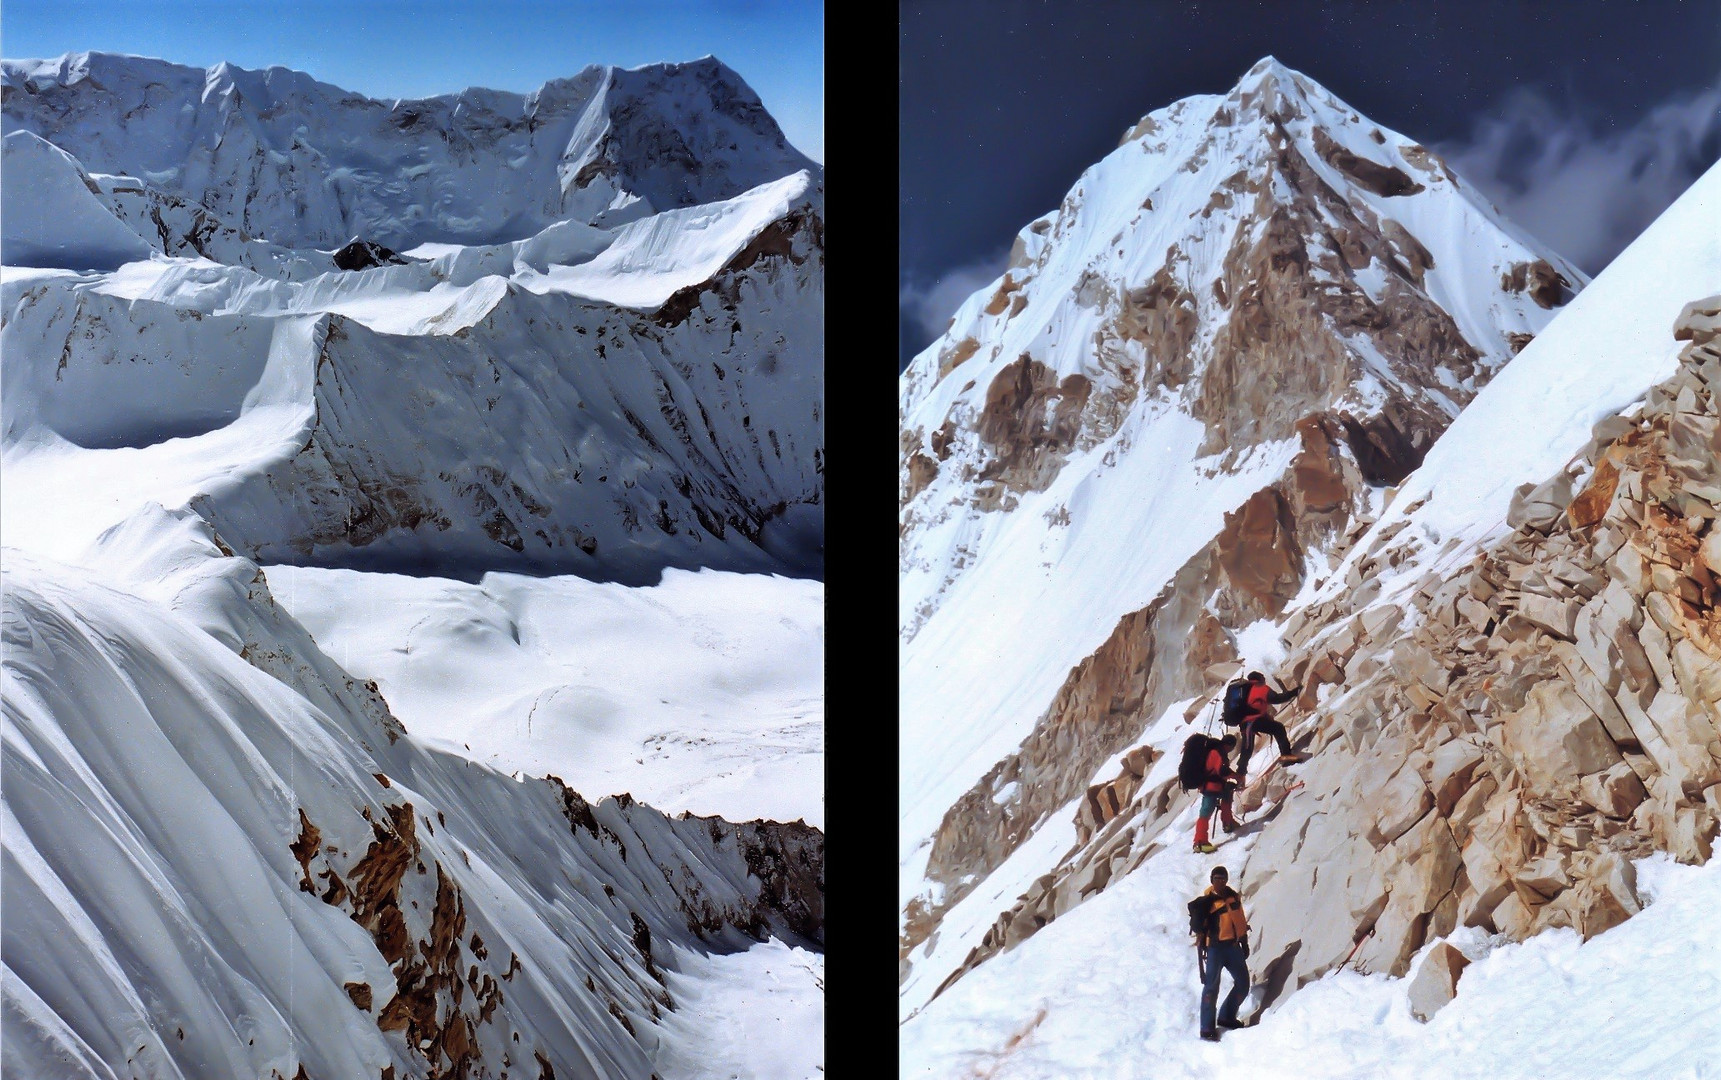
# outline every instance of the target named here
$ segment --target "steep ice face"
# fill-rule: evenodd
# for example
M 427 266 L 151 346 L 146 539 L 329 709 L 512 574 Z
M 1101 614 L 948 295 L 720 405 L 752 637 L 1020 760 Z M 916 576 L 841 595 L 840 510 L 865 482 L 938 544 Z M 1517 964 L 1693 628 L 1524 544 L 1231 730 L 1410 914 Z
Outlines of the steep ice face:
M 129 175 L 202 208 L 249 236 L 289 247 L 336 247 L 355 235 L 399 250 L 426 242 L 485 244 L 522 239 L 561 219 L 615 225 L 666 210 L 727 199 L 752 187 L 816 165 L 791 147 L 746 82 L 715 58 L 627 70 L 598 65 L 524 95 L 475 88 L 424 100 L 376 101 L 287 69 L 245 70 L 226 63 L 204 70 L 149 59 L 102 53 L 75 53 L 50 60 L 6 60 L 0 69 L 5 129 L 30 131 L 66 150 L 94 171 Z
M 1004 276 L 960 307 L 948 332 L 912 362 L 901 381 L 901 839 L 904 958 L 961 899 L 1085 789 L 1099 765 L 1135 743 L 1151 717 L 1206 690 L 1213 674 L 1248 659 L 1245 627 L 1273 621 L 1331 567 L 1471 398 L 1551 321 L 1585 277 L 1508 225 L 1428 149 L 1372 123 L 1308 78 L 1264 59 L 1229 94 L 1190 98 L 1148 115 L 1047 214 L 1020 233 Z
M 1471 402 L 1344 557 L 1269 622 L 1237 637 L 1251 663 L 1304 690 L 1280 714 L 1314 759 L 1264 776 L 1237 800 L 1246 830 L 1223 838 L 1220 852 L 1252 915 L 1251 960 L 1260 1028 L 1225 1039 L 1250 1058 L 1365 997 L 1374 1002 L 1376 1030 L 1331 1041 L 1305 1072 L 1363 1076 L 1383 1061 L 1441 1057 L 1479 1075 L 1516 1055 L 1498 1011 L 1555 970 L 1584 986 L 1586 999 L 1612 994 L 1608 965 L 1645 948 L 1712 885 L 1721 775 L 1714 685 L 1720 664 L 1715 563 L 1717 389 L 1721 384 L 1721 246 L 1713 229 L 1721 166 L 1695 183 Z M 1084 1076 L 1125 1042 L 1176 1063 L 1192 1046 L 1194 991 L 1167 971 L 1187 948 L 1180 902 L 1199 889 L 1214 858 L 1186 854 L 1194 800 L 1175 786 L 1175 754 L 1228 670 L 1211 671 L 1203 694 L 1173 704 L 992 875 L 944 914 L 937 938 L 911 954 L 902 994 L 904 1057 L 924 1069 L 1008 1040 L 1014 1069 Z M 1627 1029 L 1609 1004 L 1551 1044 L 1590 1063 L 1644 1054 L 1672 1063 L 1660 1011 Z M 1425 970 L 1454 947 L 1474 961 L 1436 1022 L 1419 1023 Z M 1093 1037 L 1093 1016 L 1123 1001 L 1133 1021 L 1121 1043 Z M 1096 950 L 1101 944 L 1146 960 L 1112 972 Z M 1481 1032 L 1490 1062 L 1456 1048 Z

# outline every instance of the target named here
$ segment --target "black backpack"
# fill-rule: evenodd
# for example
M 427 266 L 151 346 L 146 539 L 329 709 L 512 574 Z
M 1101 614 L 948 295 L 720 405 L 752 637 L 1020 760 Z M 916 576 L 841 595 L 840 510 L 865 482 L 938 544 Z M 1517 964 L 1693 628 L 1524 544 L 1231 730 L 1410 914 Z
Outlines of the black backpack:
M 1242 723 L 1248 708 L 1248 695 L 1252 684 L 1246 679 L 1237 679 L 1228 684 L 1225 691 L 1221 714 L 1223 724 L 1236 726 Z
M 1209 752 L 1219 745 L 1218 741 L 1200 733 L 1189 735 L 1185 742 L 1178 770 L 1179 784 L 1185 790 L 1196 790 L 1204 786 L 1208 780 L 1206 764 Z
M 1203 941 L 1209 940 L 1216 929 L 1215 925 L 1216 921 L 1213 902 L 1215 898 L 1207 895 L 1201 895 L 1187 904 L 1190 918 L 1190 932 Z

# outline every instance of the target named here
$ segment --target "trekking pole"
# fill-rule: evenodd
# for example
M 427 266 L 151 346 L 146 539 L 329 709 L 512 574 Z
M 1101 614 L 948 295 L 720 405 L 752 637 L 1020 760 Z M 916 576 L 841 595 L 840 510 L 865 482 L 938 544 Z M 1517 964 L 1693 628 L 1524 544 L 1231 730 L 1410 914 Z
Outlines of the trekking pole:
M 1218 719 L 1219 713 L 1218 707 L 1223 697 L 1211 699 L 1207 707 L 1207 719 L 1204 725 L 1204 733 L 1211 737 L 1213 733 L 1215 723 Z

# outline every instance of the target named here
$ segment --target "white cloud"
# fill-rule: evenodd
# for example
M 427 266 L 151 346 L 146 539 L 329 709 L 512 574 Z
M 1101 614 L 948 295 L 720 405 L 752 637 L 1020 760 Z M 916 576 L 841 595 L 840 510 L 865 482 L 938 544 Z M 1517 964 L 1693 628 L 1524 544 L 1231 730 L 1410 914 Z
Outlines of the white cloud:
M 947 271 L 929 285 L 906 276 L 899 290 L 899 314 L 904 323 L 920 332 L 914 336 L 921 340 L 921 347 L 943 334 L 952 316 L 969 296 L 987 287 L 1004 272 L 1009 248 L 1000 248 L 995 252 Z
M 1632 127 L 1606 133 L 1579 110 L 1557 106 L 1539 92 L 1523 90 L 1505 99 L 1497 115 L 1477 121 L 1468 138 L 1438 147 L 1453 168 L 1490 198 L 1509 219 L 1592 274 L 1603 268 L 1721 155 L 1721 85 L 1664 102 Z

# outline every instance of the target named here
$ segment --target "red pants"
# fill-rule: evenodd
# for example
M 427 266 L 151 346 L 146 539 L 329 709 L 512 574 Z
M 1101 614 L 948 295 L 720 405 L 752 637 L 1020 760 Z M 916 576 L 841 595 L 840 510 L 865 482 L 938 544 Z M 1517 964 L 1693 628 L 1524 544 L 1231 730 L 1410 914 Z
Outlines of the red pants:
M 1228 790 L 1222 793 L 1204 792 L 1195 829 L 1194 844 L 1199 845 L 1209 842 L 1209 821 L 1215 809 L 1219 810 L 1223 827 L 1228 831 L 1235 831 L 1239 826 L 1233 815 L 1231 792 Z

